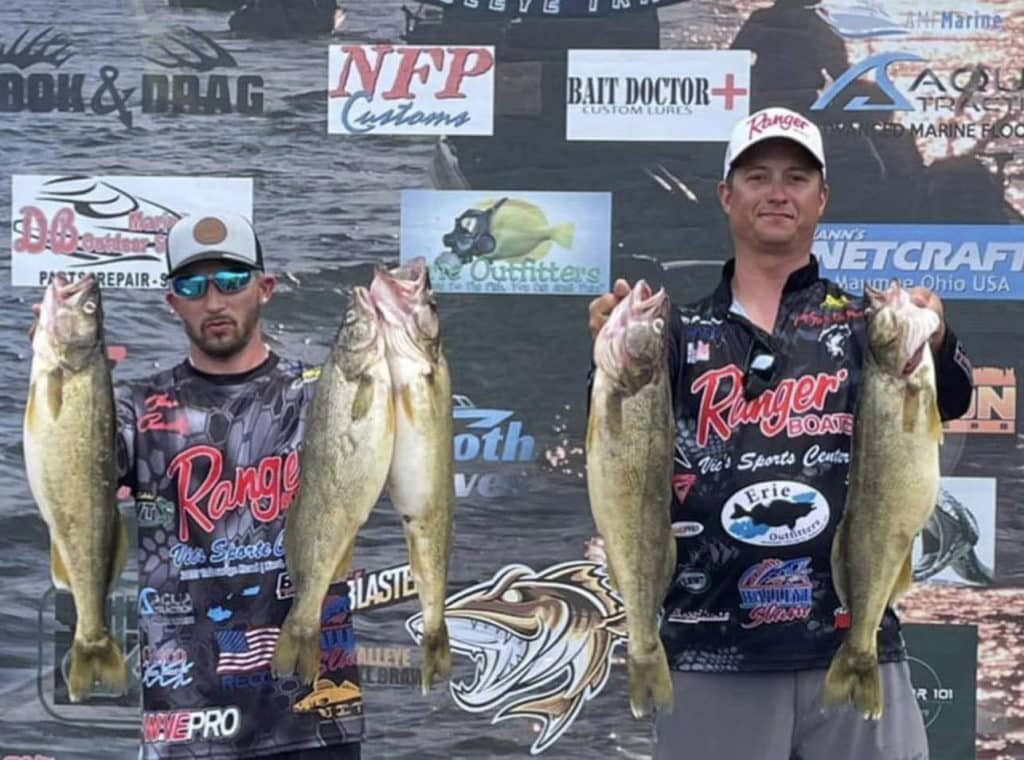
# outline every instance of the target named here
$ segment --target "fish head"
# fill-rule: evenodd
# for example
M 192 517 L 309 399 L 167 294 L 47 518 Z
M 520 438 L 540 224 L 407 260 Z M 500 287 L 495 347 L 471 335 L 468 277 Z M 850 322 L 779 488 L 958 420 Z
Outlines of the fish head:
M 400 354 L 413 359 L 421 358 L 432 364 L 437 360 L 440 344 L 440 324 L 434 292 L 431 287 L 427 263 L 425 257 L 418 257 L 407 264 L 390 270 L 377 265 L 370 289 L 371 297 L 387 330 L 389 341 L 393 339 L 393 348 Z
M 868 302 L 868 346 L 877 365 L 886 373 L 896 377 L 908 377 L 920 366 L 931 337 L 940 326 L 940 318 L 934 311 L 914 303 L 908 291 L 900 286 L 898 280 L 893 279 L 886 290 L 878 290 L 868 286 L 864 289 Z
M 654 293 L 644 279 L 637 281 L 630 293 L 616 305 L 595 341 L 594 356 L 596 365 L 630 393 L 634 393 L 652 380 L 657 372 L 665 367 L 667 352 L 668 323 L 670 308 L 669 298 L 663 287 Z
M 569 562 L 537 572 L 524 565 L 509 565 L 490 578 L 446 599 L 445 619 L 452 650 L 473 660 L 475 668 L 471 679 L 451 683 L 452 698 L 462 709 L 473 712 L 496 711 L 495 721 L 516 716 L 539 720 L 543 726 L 531 752 L 535 754 L 553 744 L 575 719 L 584 703 L 596 696 L 607 682 L 613 649 L 625 638 L 622 607 L 595 562 Z M 422 614 L 408 620 L 407 629 L 417 642 L 422 641 Z
M 357 285 L 352 289 L 347 310 L 344 315 L 336 340 L 344 349 L 341 354 L 347 377 L 359 374 L 373 363 L 382 359 L 384 355 L 384 346 L 377 311 L 367 289 Z
M 91 353 L 102 346 L 103 336 L 103 313 L 100 288 L 94 275 L 89 275 L 71 284 L 62 274 L 58 273 L 48 286 L 45 292 L 33 338 L 34 347 L 43 349 L 67 361 L 69 354 Z

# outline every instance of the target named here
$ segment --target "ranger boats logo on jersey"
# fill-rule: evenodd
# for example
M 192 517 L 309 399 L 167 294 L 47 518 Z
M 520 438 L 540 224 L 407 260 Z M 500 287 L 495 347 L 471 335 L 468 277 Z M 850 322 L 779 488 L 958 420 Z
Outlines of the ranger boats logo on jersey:
M 721 513 L 722 524 L 727 533 L 742 542 L 759 546 L 787 546 L 802 543 L 819 535 L 829 523 L 830 511 L 828 502 L 819 491 L 802 483 L 791 481 L 770 481 L 747 486 L 733 494 L 726 502 Z
M 733 363 L 724 367 L 708 370 L 693 380 L 690 390 L 700 399 L 695 443 L 700 447 L 708 445 L 712 431 L 723 441 L 727 441 L 741 424 L 758 424 L 763 435 L 772 438 L 784 431 L 788 437 L 837 434 L 852 435 L 853 422 L 851 413 L 813 414 L 808 412 L 821 412 L 832 394 L 837 394 L 849 375 L 845 368 L 832 373 L 805 374 L 797 378 L 784 378 L 774 387 L 749 400 L 743 396 L 742 370 Z
M 551 747 L 576 719 L 585 704 L 602 692 L 611 671 L 613 651 L 626 637 L 624 608 L 610 586 L 602 565 L 587 561 L 561 563 L 538 572 L 519 564 L 504 567 L 491 578 L 446 599 L 445 618 L 453 651 L 473 660 L 476 669 L 471 681 L 452 681 L 450 688 L 454 700 L 462 710 L 478 713 L 495 712 L 492 723 L 515 717 L 539 720 L 541 727 L 529 753 L 536 755 Z M 422 615 L 415 615 L 405 625 L 418 644 L 422 638 Z
M 213 533 L 217 522 L 228 512 L 239 508 L 248 509 L 256 520 L 263 523 L 273 522 L 288 508 L 298 488 L 300 463 L 298 453 L 293 451 L 284 456 L 278 455 L 267 456 L 252 466 L 237 467 L 227 478 L 222 479 L 225 469 L 224 455 L 219 449 L 206 445 L 196 445 L 182 451 L 173 458 L 167 469 L 167 478 L 177 478 L 179 518 L 178 539 L 184 543 L 190 542 L 192 523 L 206 534 Z M 205 472 L 198 485 L 193 488 L 193 472 Z

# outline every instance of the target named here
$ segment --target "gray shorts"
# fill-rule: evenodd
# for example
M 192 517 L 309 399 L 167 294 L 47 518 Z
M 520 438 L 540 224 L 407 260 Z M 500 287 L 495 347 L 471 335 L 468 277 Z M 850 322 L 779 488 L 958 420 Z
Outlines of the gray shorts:
M 826 670 L 779 673 L 714 673 L 672 672 L 675 704 L 672 713 L 659 713 L 655 721 L 656 745 L 654 760 L 928 760 L 929 753 L 923 720 L 912 687 L 906 662 L 884 664 L 880 667 L 884 698 L 884 714 L 880 721 L 866 721 L 850 704 L 824 713 L 819 700 Z

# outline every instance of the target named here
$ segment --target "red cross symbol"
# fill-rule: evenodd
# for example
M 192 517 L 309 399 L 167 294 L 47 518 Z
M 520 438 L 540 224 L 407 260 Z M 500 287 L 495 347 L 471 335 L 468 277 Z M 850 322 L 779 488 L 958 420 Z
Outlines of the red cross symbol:
M 734 75 L 730 73 L 725 76 L 725 86 L 718 88 L 712 88 L 711 94 L 715 96 L 723 96 L 725 100 L 725 110 L 733 110 L 734 106 L 734 100 L 736 97 L 748 94 L 748 90 L 743 88 L 736 87 Z

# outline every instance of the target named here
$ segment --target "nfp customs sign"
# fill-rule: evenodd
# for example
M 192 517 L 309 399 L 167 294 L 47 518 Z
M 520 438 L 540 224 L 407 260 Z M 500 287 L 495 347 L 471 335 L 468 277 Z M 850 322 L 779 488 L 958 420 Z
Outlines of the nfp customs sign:
M 566 92 L 566 140 L 669 141 L 727 141 L 734 125 L 749 114 L 750 80 L 750 53 L 746 51 L 654 50 L 570 50 L 568 54 L 568 74 Z
M 329 48 L 328 77 L 328 132 L 335 134 L 447 135 L 491 135 L 493 131 L 495 58 L 493 46 L 401 46 L 380 44 L 376 45 L 336 45 Z
M 837 281 L 840 286 L 854 293 L 862 293 L 865 284 L 884 289 L 891 278 L 897 278 L 905 287 L 922 286 L 932 290 L 943 299 L 1024 300 L 1024 225 L 967 225 L 819 224 L 812 249 L 819 262 L 822 274 Z
M 101 287 L 140 288 L 161 288 L 166 286 L 166 233 L 179 218 L 213 209 L 252 218 L 252 180 L 248 178 L 207 178 L 147 176 L 60 176 L 16 175 L 12 178 L 11 267 L 13 286 L 45 286 L 59 271 L 71 281 L 94 273 Z
M 403 190 L 401 194 L 400 262 L 405 263 L 423 255 L 428 263 L 433 289 L 440 293 L 595 295 L 609 290 L 611 243 L 611 193 L 604 192 L 468 191 Z
M 902 631 L 908 649 L 908 661 L 912 685 L 926 728 L 931 760 L 971 760 L 975 759 L 977 657 L 978 639 L 976 627 L 968 625 L 904 624 Z

